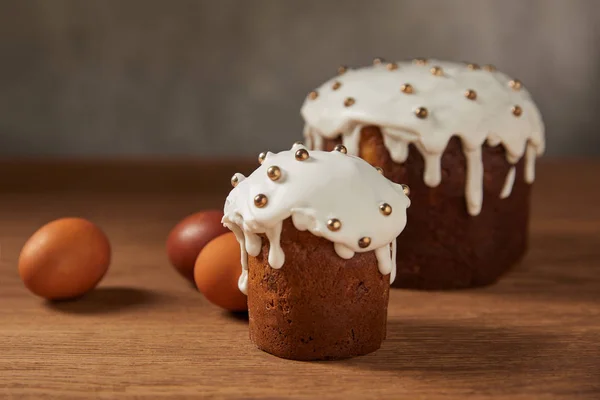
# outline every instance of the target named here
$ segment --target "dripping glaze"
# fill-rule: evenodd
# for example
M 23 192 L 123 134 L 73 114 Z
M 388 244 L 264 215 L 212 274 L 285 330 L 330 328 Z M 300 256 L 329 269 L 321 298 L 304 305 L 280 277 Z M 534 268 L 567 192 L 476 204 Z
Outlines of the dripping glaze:
M 390 281 L 394 280 L 396 273 L 396 239 L 406 225 L 406 210 L 411 203 L 402 186 L 385 178 L 372 166 L 360 158 L 337 151 L 328 152 L 316 150 L 308 151 L 303 144 L 294 144 L 293 149 L 275 154 L 268 152 L 262 160 L 262 165 L 246 178 L 240 174 L 234 174 L 235 185 L 225 201 L 223 224 L 233 231 L 240 245 L 242 270 L 238 285 L 242 293 L 247 293 L 248 277 L 248 256 L 259 256 L 262 246 L 262 234 L 269 242 L 268 264 L 274 269 L 285 268 L 285 254 L 280 244 L 283 221 L 290 218 L 295 228 L 300 231 L 307 231 L 331 241 L 338 256 L 344 259 L 350 259 L 358 252 L 374 251 L 380 273 L 384 275 L 390 274 Z M 276 166 L 280 174 L 276 181 L 269 178 L 268 169 Z M 269 199 L 256 204 L 255 198 L 260 194 Z
M 502 145 L 505 149 L 507 160 L 511 165 L 500 198 L 510 197 L 515 177 L 514 165 L 525 156 L 525 182 L 532 183 L 535 177 L 535 159 L 543 153 L 545 145 L 544 126 L 541 116 L 529 93 L 519 82 L 492 68 L 473 68 L 472 65 L 434 60 L 426 62 L 397 62 L 392 70 L 379 63 L 369 67 L 351 69 L 318 87 L 319 97 L 315 99 L 306 99 L 300 111 L 305 121 L 304 138 L 310 149 L 323 149 L 323 138 L 331 139 L 340 136 L 349 154 L 358 155 L 361 129 L 370 124 L 380 128 L 384 143 L 394 162 L 403 163 L 407 160 L 409 144 L 413 144 L 425 160 L 424 183 L 430 187 L 435 187 L 441 183 L 441 157 L 450 139 L 456 135 L 462 140 L 467 166 L 465 194 L 468 213 L 474 216 L 480 213 L 483 201 L 483 177 L 482 146 L 486 143 L 492 146 Z M 340 82 L 340 87 L 333 92 L 330 85 L 333 80 Z M 343 100 L 351 96 L 355 101 L 348 107 Z

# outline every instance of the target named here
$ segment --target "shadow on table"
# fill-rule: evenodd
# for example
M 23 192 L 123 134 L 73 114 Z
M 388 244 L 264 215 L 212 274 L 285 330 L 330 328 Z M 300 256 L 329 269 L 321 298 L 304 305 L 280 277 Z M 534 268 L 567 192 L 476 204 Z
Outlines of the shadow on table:
M 128 309 L 147 305 L 162 301 L 165 295 L 138 288 L 118 287 L 102 287 L 96 289 L 77 299 L 61 301 L 48 301 L 45 303 L 47 307 L 61 312 L 73 314 L 100 314 L 118 312 Z
M 511 375 L 529 371 L 547 354 L 547 349 L 551 347 L 556 348 L 557 344 L 553 335 L 523 331 L 516 328 L 496 328 L 457 324 L 445 321 L 435 322 L 406 321 L 390 320 L 388 324 L 388 337 L 384 342 L 381 349 L 372 354 L 334 363 L 369 370 L 381 370 L 399 372 L 439 373 L 449 378 L 454 375 L 478 377 L 510 373 Z
M 226 317 L 232 320 L 243 322 L 247 323 L 249 320 L 249 315 L 247 311 L 231 312 L 227 312 L 227 311 L 223 313 Z

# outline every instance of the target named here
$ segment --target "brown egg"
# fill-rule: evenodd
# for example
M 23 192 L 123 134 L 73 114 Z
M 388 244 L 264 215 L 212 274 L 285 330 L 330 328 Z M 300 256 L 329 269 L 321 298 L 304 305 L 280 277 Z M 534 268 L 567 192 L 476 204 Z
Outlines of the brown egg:
M 196 261 L 194 273 L 196 286 L 210 302 L 224 309 L 231 311 L 243 311 L 247 310 L 247 297 L 238 289 L 238 280 L 242 272 L 241 266 L 240 247 L 234 234 L 231 232 L 220 236 L 208 243 L 200 253 Z
M 67 299 L 78 297 L 93 289 L 100 281 L 108 269 L 111 257 L 110 243 L 103 231 L 94 224 L 86 220 L 78 218 L 63 218 L 51 222 L 43 226 L 30 237 L 22 248 L 19 258 L 18 268 L 20 276 L 27 288 L 36 295 L 52 300 Z
M 196 259 L 201 250 L 214 238 L 231 231 L 222 225 L 221 220 L 223 216 L 222 212 L 218 210 L 210 210 L 190 215 L 181 221 L 173 228 L 168 237 L 166 245 L 168 257 L 171 264 L 177 269 L 180 274 L 188 279 L 192 282 L 194 281 L 194 267 Z

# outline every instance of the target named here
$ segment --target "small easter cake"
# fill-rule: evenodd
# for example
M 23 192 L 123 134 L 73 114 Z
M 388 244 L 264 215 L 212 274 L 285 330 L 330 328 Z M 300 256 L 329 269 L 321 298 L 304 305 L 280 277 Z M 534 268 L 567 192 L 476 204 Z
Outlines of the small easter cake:
M 336 76 L 310 93 L 302 106 L 301 113 L 305 121 L 304 135 L 309 149 L 330 149 L 342 142 L 349 154 L 360 156 L 374 166 L 382 167 L 390 180 L 408 184 L 411 189 L 411 199 L 415 205 L 408 210 L 408 226 L 397 246 L 398 278 L 393 286 L 422 289 L 453 289 L 480 286 L 493 283 L 526 253 L 530 190 L 534 177 L 535 160 L 545 150 L 544 125 L 537 107 L 521 82 L 497 71 L 493 66 L 420 59 L 403 62 L 387 62 L 376 58 L 372 66 L 355 69 L 341 67 Z
M 261 153 L 258 160 L 263 164 L 248 177 L 236 173 L 232 179 L 233 189 L 227 198 L 224 209 L 223 224 L 234 232 L 240 244 L 242 267 L 239 287 L 248 297 L 250 339 L 259 349 L 283 358 L 299 360 L 318 360 L 343 359 L 376 351 L 385 337 L 389 286 L 395 277 L 396 239 L 406 225 L 406 209 L 411 205 L 404 185 L 394 183 L 383 176 L 380 171 L 358 157 L 347 155 L 343 145 L 332 151 L 308 151 L 304 145 L 297 143 L 289 151 Z

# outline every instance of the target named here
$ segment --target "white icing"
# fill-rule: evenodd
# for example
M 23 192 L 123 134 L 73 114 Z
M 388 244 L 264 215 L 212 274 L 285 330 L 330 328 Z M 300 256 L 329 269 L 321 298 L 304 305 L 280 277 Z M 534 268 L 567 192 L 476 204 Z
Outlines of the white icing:
M 512 166 L 509 171 L 506 178 L 505 183 L 501 192 L 500 197 L 500 198 L 504 199 L 510 196 L 514 184 L 515 176 L 515 166 Z
M 514 90 L 509 84 L 511 78 L 500 72 L 491 72 L 483 69 L 471 70 L 464 64 L 429 59 L 427 65 L 399 61 L 397 70 L 389 70 L 382 64 L 348 71 L 317 88 L 318 97 L 305 100 L 301 113 L 306 122 L 305 137 L 335 138 L 340 135 L 350 154 L 358 155 L 360 128 L 369 125 L 377 125 L 382 131 L 384 143 L 395 163 L 403 163 L 407 158 L 409 144 L 413 143 L 425 159 L 424 183 L 433 188 L 441 183 L 441 156 L 452 136 L 457 136 L 461 139 L 467 160 L 467 180 L 465 194 L 469 213 L 476 216 L 481 211 L 483 189 L 481 147 L 486 142 L 492 146 L 503 145 L 506 150 L 508 160 L 513 164 L 525 156 L 525 181 L 533 183 L 535 158 L 543 153 L 545 145 L 544 126 L 540 113 L 526 89 Z M 428 118 L 418 118 L 414 112 L 420 106 L 428 109 Z M 399 88 L 408 83 L 414 88 L 413 94 L 403 93 Z M 431 66 L 440 66 L 443 71 L 442 77 L 430 73 Z M 474 90 L 478 96 L 474 101 L 465 96 L 466 90 Z M 308 148 L 322 148 L 322 144 L 309 139 Z M 522 108 L 522 114 L 516 117 L 511 109 L 516 105 Z M 331 89 L 333 80 L 340 81 L 342 86 L 335 90 Z M 355 100 L 349 107 L 344 104 L 349 96 Z
M 264 234 L 269 242 L 268 264 L 274 268 L 285 268 L 285 255 L 280 245 L 280 239 L 283 221 L 290 217 L 296 229 L 309 232 L 332 242 L 336 252 L 341 258 L 350 259 L 358 252 L 375 251 L 379 270 L 384 275 L 390 274 L 391 282 L 395 276 L 395 239 L 406 226 L 406 209 L 411 204 L 401 185 L 391 182 L 365 161 L 357 157 L 338 152 L 310 151 L 309 158 L 303 161 L 296 160 L 295 152 L 305 146 L 295 144 L 292 149 L 275 154 L 269 152 L 261 166 L 246 178 L 241 180 L 230 193 L 225 202 L 223 224 L 234 232 L 240 245 L 242 261 L 242 273 L 238 283 L 241 291 L 247 294 L 248 274 L 247 255 L 256 256 L 260 253 L 262 244 L 259 234 Z M 280 179 L 273 181 L 267 175 L 267 169 L 272 166 L 278 166 L 282 174 Z M 259 194 L 267 195 L 268 201 L 264 207 L 257 207 L 254 203 L 254 197 Z M 328 229 L 327 222 L 331 219 L 338 219 L 341 223 L 341 228 L 335 232 Z M 379 208 L 382 203 L 390 204 L 392 211 L 390 215 L 384 215 Z M 361 248 L 358 241 L 363 237 L 368 237 L 372 240 L 368 247 Z

